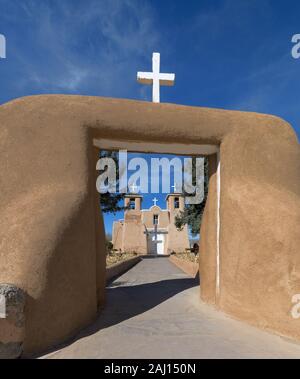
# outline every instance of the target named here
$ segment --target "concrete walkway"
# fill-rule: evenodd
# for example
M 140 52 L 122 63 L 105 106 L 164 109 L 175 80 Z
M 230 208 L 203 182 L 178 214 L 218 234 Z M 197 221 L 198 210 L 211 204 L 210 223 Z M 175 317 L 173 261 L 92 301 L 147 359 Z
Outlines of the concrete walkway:
M 147 358 L 152 359 L 165 358 L 169 359 L 176 358 L 300 358 L 300 345 L 289 342 L 277 336 L 264 332 L 240 322 L 233 320 L 201 302 L 199 298 L 199 289 L 196 281 L 184 274 L 164 257 L 159 259 L 145 259 L 135 267 L 112 283 L 107 290 L 107 305 L 96 323 L 80 333 L 72 343 L 65 347 L 44 357 L 52 359 L 73 358 Z

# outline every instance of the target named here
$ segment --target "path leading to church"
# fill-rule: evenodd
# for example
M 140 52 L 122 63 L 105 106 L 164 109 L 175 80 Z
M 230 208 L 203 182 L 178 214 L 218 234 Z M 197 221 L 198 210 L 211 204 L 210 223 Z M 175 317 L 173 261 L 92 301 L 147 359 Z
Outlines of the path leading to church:
M 96 323 L 80 333 L 73 342 L 59 350 L 44 357 L 53 359 L 60 358 L 170 358 L 300 358 L 300 345 L 285 340 L 277 336 L 264 332 L 240 322 L 233 320 L 201 302 L 199 298 L 199 289 L 195 280 L 191 279 L 172 264 L 166 258 L 144 259 L 144 260 L 109 286 L 107 290 L 107 306 L 100 316 Z

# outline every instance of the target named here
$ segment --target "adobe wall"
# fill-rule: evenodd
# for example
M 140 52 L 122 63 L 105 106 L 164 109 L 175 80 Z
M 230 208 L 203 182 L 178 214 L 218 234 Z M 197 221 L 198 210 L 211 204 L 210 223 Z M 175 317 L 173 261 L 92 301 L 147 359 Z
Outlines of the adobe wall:
M 142 215 L 142 221 L 146 228 L 151 229 L 153 228 L 153 216 L 154 214 L 159 215 L 159 222 L 158 227 L 161 228 L 165 228 L 169 225 L 169 221 L 168 212 L 169 211 L 163 210 L 158 206 L 154 206 L 147 210 L 143 210 Z
M 104 303 L 105 238 L 103 226 L 97 227 L 102 220 L 96 209 L 99 199 L 95 189 L 95 154 L 93 148 L 93 138 L 106 138 L 130 141 L 220 145 L 221 159 L 220 295 L 215 299 L 213 286 L 216 228 L 216 177 L 212 174 L 208 203 L 202 228 L 201 268 L 207 267 L 206 273 L 201 269 L 201 295 L 204 300 L 215 304 L 222 310 L 233 316 L 284 335 L 300 339 L 300 319 L 294 320 L 290 315 L 292 295 L 300 293 L 300 149 L 295 133 L 287 123 L 276 117 L 258 114 L 182 106 L 90 97 L 53 95 L 22 98 L 0 106 L 0 182 L 1 186 L 0 205 L 0 284 L 9 283 L 23 290 L 26 295 L 24 337 L 24 351 L 27 355 L 47 348 L 61 341 L 93 320 L 98 306 Z M 4 333 L 4 323 L 0 319 L 0 341 Z
M 113 249 L 120 250 L 122 250 L 123 234 L 123 222 L 119 221 L 115 221 L 113 224 L 113 230 L 112 237 Z
M 201 228 L 201 235 L 199 247 L 200 259 L 199 264 L 199 268 L 201 287 L 201 297 L 204 302 L 211 304 L 216 304 L 216 278 L 217 264 L 216 260 L 217 242 L 216 235 L 217 237 L 217 226 L 216 222 L 217 206 L 217 155 L 215 154 L 209 157 L 209 191 L 206 204 L 204 211 Z
M 125 221 L 123 226 L 123 230 L 122 239 L 123 237 L 122 246 L 122 252 L 134 252 L 142 254 L 147 254 L 147 242 L 144 225 L 142 223 L 142 212 L 138 210 L 131 210 L 125 212 Z
M 185 250 L 190 248 L 190 245 L 187 224 L 181 229 L 183 230 L 178 230 L 175 225 L 175 218 L 180 212 L 184 210 L 185 204 L 183 195 L 170 194 L 167 199 L 167 206 L 169 211 L 168 232 L 167 238 L 168 242 L 168 248 L 167 253 L 169 254 L 173 252 L 185 252 Z M 179 208 L 175 210 L 174 201 L 177 196 L 179 199 Z
M 167 234 L 168 242 L 168 253 L 175 252 L 185 252 L 186 249 L 189 249 L 190 246 L 188 234 L 188 230 L 187 226 L 183 226 L 182 230 L 178 230 L 174 224 L 174 221 L 171 221 L 170 225 L 168 227 L 168 236 Z

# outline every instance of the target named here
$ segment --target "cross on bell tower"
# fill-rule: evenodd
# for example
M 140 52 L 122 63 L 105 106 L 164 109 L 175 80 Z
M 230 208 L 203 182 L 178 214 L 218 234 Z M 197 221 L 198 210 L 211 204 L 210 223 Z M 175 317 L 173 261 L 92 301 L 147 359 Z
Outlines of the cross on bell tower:
M 182 185 L 183 184 L 179 185 L 176 183 L 171 187 L 174 189 L 174 193 L 182 193 Z
M 133 193 L 137 193 L 137 190 L 140 188 L 134 184 L 131 184 L 129 187 L 130 192 Z

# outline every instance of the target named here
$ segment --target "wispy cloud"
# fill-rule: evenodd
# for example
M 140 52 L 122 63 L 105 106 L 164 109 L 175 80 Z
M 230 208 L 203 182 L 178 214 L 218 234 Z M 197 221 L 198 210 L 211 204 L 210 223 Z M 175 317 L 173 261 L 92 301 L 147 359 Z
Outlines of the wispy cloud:
M 291 9 L 284 1 L 262 0 L 176 1 L 128 0 L 0 0 L 0 32 L 7 37 L 7 59 L 0 61 L 1 86 L 0 103 L 21 96 L 40 93 L 70 93 L 151 100 L 151 87 L 136 84 L 136 71 L 148 71 L 151 67 L 151 53 L 159 50 L 162 54 L 162 72 L 176 72 L 176 85 L 173 89 L 161 88 L 162 100 L 170 102 L 263 112 L 277 114 L 290 120 L 295 125 L 299 124 L 298 109 L 300 93 L 297 81 L 299 74 L 300 60 L 296 61 L 290 56 L 292 34 L 299 33 L 298 15 L 300 8 L 297 1 Z
M 32 87 L 37 90 L 53 92 L 58 91 L 89 93 L 102 95 L 121 96 L 128 93 L 128 87 L 132 86 L 137 67 L 155 47 L 159 39 L 159 35 L 156 31 L 155 20 L 151 6 L 142 0 L 121 0 L 63 1 L 47 1 L 31 0 L 25 2 L 17 1 L 5 8 L 10 13 L 1 14 L 0 19 L 13 23 L 12 15 L 18 15 L 18 20 L 23 20 L 21 27 L 31 27 L 27 31 L 30 42 L 34 41 L 34 46 L 27 46 L 25 38 L 22 42 L 19 34 L 16 43 L 12 46 L 14 57 L 19 60 L 19 65 L 22 69 L 22 79 L 15 84 L 20 87 Z

